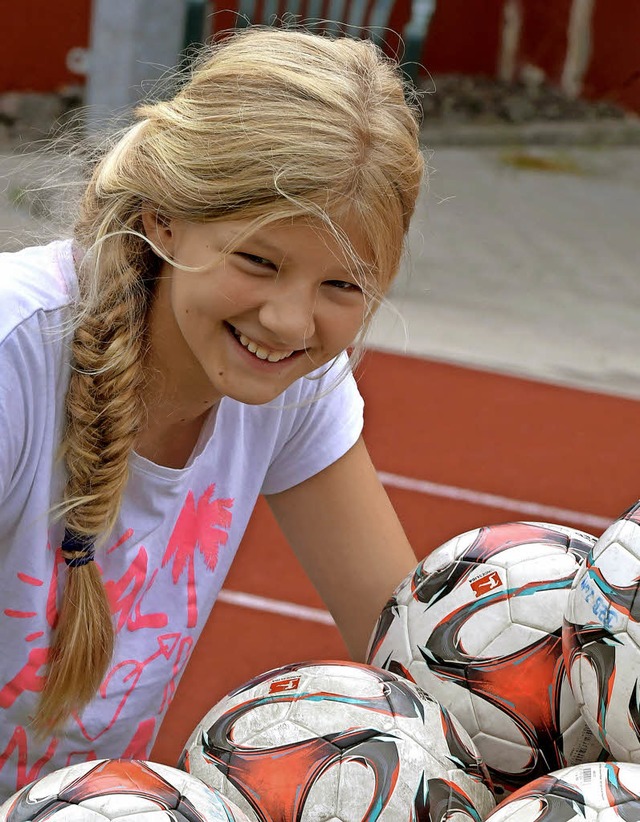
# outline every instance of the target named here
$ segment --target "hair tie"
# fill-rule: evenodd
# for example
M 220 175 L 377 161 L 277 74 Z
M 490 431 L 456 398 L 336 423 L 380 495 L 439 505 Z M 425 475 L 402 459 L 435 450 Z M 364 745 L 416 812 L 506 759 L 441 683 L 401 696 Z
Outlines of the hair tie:
M 66 564 L 70 568 L 74 568 L 83 566 L 94 560 L 94 541 L 92 537 L 73 532 L 66 528 L 61 546 L 61 552 Z

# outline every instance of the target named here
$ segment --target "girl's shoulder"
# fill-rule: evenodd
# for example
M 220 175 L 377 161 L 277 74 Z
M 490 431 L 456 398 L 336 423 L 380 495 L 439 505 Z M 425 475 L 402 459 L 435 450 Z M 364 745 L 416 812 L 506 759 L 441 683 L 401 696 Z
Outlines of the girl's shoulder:
M 28 247 L 15 252 L 0 252 L 0 304 L 2 308 L 0 315 L 0 341 L 4 340 L 21 324 L 40 312 L 46 315 L 53 313 L 57 314 L 73 300 L 77 289 L 77 283 L 73 261 L 71 240 L 63 240 L 40 246 Z

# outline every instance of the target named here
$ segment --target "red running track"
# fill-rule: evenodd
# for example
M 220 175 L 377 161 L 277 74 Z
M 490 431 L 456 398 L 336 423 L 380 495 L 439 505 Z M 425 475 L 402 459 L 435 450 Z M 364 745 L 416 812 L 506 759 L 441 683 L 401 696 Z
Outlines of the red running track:
M 597 534 L 640 496 L 636 455 L 640 402 L 393 354 L 368 352 L 359 370 L 359 384 L 366 401 L 365 437 L 378 471 L 431 484 L 430 491 L 387 488 L 419 559 L 452 536 L 478 526 L 521 519 L 544 520 L 533 504 L 566 509 L 566 514 L 546 518 Z M 314 658 L 346 658 L 346 651 L 335 626 L 218 601 L 187 667 L 152 754 L 152 759 L 174 765 L 188 734 L 203 715 L 222 696 L 251 677 L 278 665 Z M 322 604 L 278 530 L 265 504 L 259 503 L 224 589 L 320 609 Z M 457 500 L 453 488 L 474 492 Z

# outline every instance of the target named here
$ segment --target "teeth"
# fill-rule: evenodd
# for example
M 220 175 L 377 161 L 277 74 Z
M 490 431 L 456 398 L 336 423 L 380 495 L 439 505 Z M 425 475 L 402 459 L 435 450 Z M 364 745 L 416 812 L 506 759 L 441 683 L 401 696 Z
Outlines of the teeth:
M 262 360 L 267 360 L 273 363 L 278 362 L 290 356 L 294 351 L 285 351 L 281 352 L 271 351 L 258 345 L 243 334 L 235 331 L 235 335 L 242 345 L 257 357 Z

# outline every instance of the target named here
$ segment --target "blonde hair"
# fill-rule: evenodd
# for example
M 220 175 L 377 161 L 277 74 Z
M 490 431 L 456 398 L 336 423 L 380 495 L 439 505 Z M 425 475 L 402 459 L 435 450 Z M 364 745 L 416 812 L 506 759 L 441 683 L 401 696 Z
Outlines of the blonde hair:
M 84 193 L 73 238 L 81 254 L 77 324 L 72 349 L 73 369 L 66 402 L 67 424 L 63 448 L 68 477 L 63 504 L 67 528 L 87 539 L 104 537 L 114 526 L 128 475 L 128 458 L 145 419 L 142 394 L 147 346 L 146 325 L 160 259 L 143 234 L 142 209 L 153 209 L 160 218 L 199 221 L 255 218 L 258 222 L 308 216 L 336 230 L 337 220 L 347 214 L 359 220 L 374 262 L 366 277 L 373 309 L 396 275 L 423 172 L 415 104 L 408 102 L 400 69 L 371 42 L 314 35 L 304 31 L 257 27 L 241 31 L 206 49 L 172 100 L 138 107 L 137 121 L 98 163 Z M 93 697 L 106 671 L 113 652 L 114 633 L 105 591 L 95 562 L 69 568 L 45 688 L 36 722 L 40 728 L 57 727 Z

